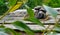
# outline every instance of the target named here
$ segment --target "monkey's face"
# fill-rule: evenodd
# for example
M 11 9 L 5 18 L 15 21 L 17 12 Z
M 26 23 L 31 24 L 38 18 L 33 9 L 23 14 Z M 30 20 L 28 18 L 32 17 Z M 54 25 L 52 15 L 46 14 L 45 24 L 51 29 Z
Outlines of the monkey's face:
M 39 19 L 43 19 L 46 18 L 46 12 L 43 8 L 39 7 L 40 8 L 36 7 L 35 10 L 36 10 L 35 15 L 35 17 Z
M 46 18 L 46 14 L 44 12 L 40 11 L 41 12 L 37 13 L 36 18 L 41 19 L 42 19 Z

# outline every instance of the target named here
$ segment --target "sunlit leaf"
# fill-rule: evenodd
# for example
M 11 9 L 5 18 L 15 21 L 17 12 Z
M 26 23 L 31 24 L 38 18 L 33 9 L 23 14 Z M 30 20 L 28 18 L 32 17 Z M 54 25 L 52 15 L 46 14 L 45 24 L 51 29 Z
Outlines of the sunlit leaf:
M 0 32 L 1 31 L 5 32 L 5 28 L 0 28 Z
M 60 32 L 60 25 L 56 25 L 56 27 L 55 25 L 53 30 Z
M 5 26 L 1 25 L 0 27 L 0 31 L 5 32 Z
M 5 27 L 4 26 L 0 26 L 0 35 L 8 35 L 5 30 Z
M 20 34 L 19 34 L 12 29 L 8 28 L 4 29 L 7 30 L 5 31 L 13 35 L 22 35 Z
M 17 4 L 10 9 L 10 12 L 12 12 L 16 10 L 17 9 L 22 6 L 22 2 L 17 2 Z
M 28 2 L 28 0 L 21 0 L 24 4 Z
M 9 0 L 8 2 L 10 3 L 7 5 L 11 6 L 14 6 L 16 4 L 17 0 Z
M 5 26 L 0 26 L 0 32 L 4 32 L 2 33 L 5 34 L 9 33 L 13 35 L 21 35 L 17 33 L 12 29 L 8 28 L 3 27 Z
M 43 5 L 43 6 L 47 12 L 49 12 L 51 16 L 54 16 L 52 17 L 56 18 L 58 13 L 57 14 L 57 10 L 55 10 L 52 8 L 45 5 Z
M 29 35 L 34 35 L 33 31 L 31 31 L 31 30 L 27 25 L 22 22 L 18 21 L 17 21 L 13 23 L 14 26 L 20 30 L 23 29 L 23 31 L 24 31 Z
M 0 18 L 1 19 L 5 16 L 10 12 L 12 12 L 19 8 L 20 6 L 21 8 L 22 2 L 16 2 L 18 3 L 14 6 L 10 8 L 9 9 L 6 13 L 3 14 Z
M 7 33 L 0 31 L 0 35 L 9 35 Z
M 57 35 L 57 33 L 55 32 L 48 32 L 43 35 Z

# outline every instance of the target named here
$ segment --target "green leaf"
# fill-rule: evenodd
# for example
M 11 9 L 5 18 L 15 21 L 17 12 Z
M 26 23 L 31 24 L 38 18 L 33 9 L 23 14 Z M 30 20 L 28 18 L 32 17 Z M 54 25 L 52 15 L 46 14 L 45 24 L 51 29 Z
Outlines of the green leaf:
M 48 32 L 43 35 L 47 35 L 45 34 L 49 35 L 57 35 L 57 33 L 55 32 Z
M 56 27 L 55 25 L 53 30 L 60 32 L 60 25 L 56 25 Z
M 49 12 L 51 16 L 54 16 L 52 17 L 56 18 L 58 13 L 57 14 L 57 10 L 55 10 L 52 8 L 45 5 L 43 5 L 43 6 L 47 12 Z
M 0 31 L 5 32 L 5 26 L 1 25 L 0 27 Z
M 0 31 L 5 32 L 5 28 L 0 28 Z
M 38 20 L 38 19 L 34 17 L 30 17 L 28 20 L 36 24 L 44 27 L 44 24 Z
M 34 17 L 34 11 L 26 5 L 25 6 L 27 10 L 27 12 L 30 17 Z
M 4 0 L 0 0 L 0 6 L 4 4 Z
M 21 35 L 19 34 L 12 29 L 8 28 L 3 27 L 5 26 L 0 26 L 0 35 L 9 35 L 6 33 L 9 33 L 13 35 Z
M 0 27 L 0 28 L 4 28 L 6 27 L 2 24 Z
M 13 35 L 22 35 L 20 34 L 19 34 L 12 29 L 8 28 L 4 29 L 7 30 L 5 31 Z
M 8 35 L 5 30 L 5 27 L 4 26 L 0 26 L 0 35 Z
M 7 33 L 0 31 L 0 35 L 9 35 Z
M 1 4 L 0 2 L 0 15 L 3 15 L 8 9 L 7 5 L 5 4 Z
M 24 31 L 29 35 L 34 35 L 33 31 L 31 31 L 31 29 L 24 23 L 20 21 L 17 21 L 13 23 L 14 26 L 20 30 L 22 29 Z
M 25 5 L 28 1 L 29 0 L 21 0 Z
M 10 33 L 12 35 L 21 35 L 19 34 L 12 29 L 8 28 L 3 27 L 5 26 L 0 26 L 0 35 L 9 35 L 6 33 Z
M 2 25 L 1 27 L 0 25 L 0 32 L 4 32 L 2 33 L 5 34 L 9 33 L 15 35 L 21 35 L 17 33 L 12 29 L 8 28 L 6 28 Z
M 8 28 L 5 29 L 7 33 L 9 33 L 13 35 L 22 35 L 16 32 L 12 29 Z
M 14 6 L 16 4 L 17 0 L 9 0 L 8 2 L 10 3 L 7 5 L 11 6 Z

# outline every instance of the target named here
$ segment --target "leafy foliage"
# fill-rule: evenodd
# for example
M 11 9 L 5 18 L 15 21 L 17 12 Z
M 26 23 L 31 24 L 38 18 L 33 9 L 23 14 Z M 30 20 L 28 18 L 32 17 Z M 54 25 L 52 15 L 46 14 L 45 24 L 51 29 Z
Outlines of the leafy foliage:
M 22 29 L 24 31 L 29 35 L 34 35 L 33 31 L 24 23 L 20 21 L 17 21 L 13 23 L 14 26 L 20 30 Z
M 56 31 L 60 32 L 60 25 L 56 25 L 53 30 Z
M 34 12 L 31 7 L 30 9 L 26 4 L 25 6 L 27 10 L 28 15 L 29 13 L 29 17 L 34 17 Z
M 6 30 L 6 32 L 11 34 L 12 35 L 22 35 L 20 34 L 19 34 L 12 29 L 8 28 L 4 29 Z
M 37 24 L 37 25 L 44 26 L 43 23 L 40 20 L 34 17 L 34 11 L 31 9 L 34 8 L 35 6 L 37 6 L 37 5 L 41 5 L 41 2 L 42 0 L 28 0 L 28 2 L 25 4 L 28 5 L 28 6 L 26 6 L 26 8 L 29 15 L 29 17 L 27 18 L 30 21 Z M 21 6 L 20 2 L 17 1 L 17 0 L 10 0 L 8 1 L 9 3 L 8 4 L 9 5 L 9 11 L 5 3 L 5 1 L 4 0 L 0 0 L 0 12 L 2 16 L 0 19 L 2 19 L 3 17 L 6 16 L 9 12 L 13 11 L 19 8 L 20 5 Z M 35 35 L 34 32 L 24 23 L 20 21 L 17 21 L 12 23 L 16 28 L 18 28 L 19 30 L 22 30 L 25 31 L 28 35 Z M 8 33 L 11 33 L 12 35 L 22 35 L 15 32 L 15 31 L 9 28 L 7 28 L 5 26 L 0 26 L 0 35 L 8 35 Z M 57 11 L 51 8 L 51 7 L 45 5 L 42 6 L 46 9 L 47 12 L 49 12 L 51 16 L 53 16 L 55 18 L 57 17 Z M 56 35 L 56 32 L 54 32 L 54 30 L 56 31 L 60 31 L 59 29 L 60 29 L 60 26 L 58 25 L 54 27 L 53 31 L 51 31 L 50 30 L 46 33 L 47 35 Z M 54 4 L 52 5 L 52 3 L 55 3 L 55 0 L 53 0 L 53 2 L 51 2 L 51 4 L 50 3 L 51 0 L 50 1 L 47 1 L 47 3 L 46 3 L 47 5 L 49 4 L 49 5 L 51 5 L 52 7 L 55 7 L 57 4 Z M 24 0 L 22 1 L 20 1 L 25 3 Z M 2 15 L 4 11 L 4 15 Z M 7 11 L 6 14 L 5 11 Z M 60 2 L 59 2 L 60 5 Z M 45 1 L 46 2 L 46 0 Z M 28 7 L 28 6 L 30 6 Z M 10 7 L 12 7 L 10 8 Z M 29 7 L 31 7 L 29 8 Z M 26 0 L 25 0 L 26 1 Z M 58 0 L 59 1 L 59 0 Z M 57 2 L 57 1 L 56 2 Z M 48 3 L 48 4 L 47 3 Z M 8 10 L 8 11 L 7 10 Z M 47 29 L 48 29 L 48 28 Z M 45 33 L 45 32 L 44 33 Z
M 42 5 L 42 0 L 29 0 L 27 4 L 29 7 L 33 8 L 37 6 L 38 5 Z
M 0 12 L 2 16 L 1 17 L 0 19 L 2 19 L 4 16 L 6 16 L 10 11 L 13 11 L 19 8 L 20 7 L 20 3 L 18 2 L 18 4 L 16 6 L 14 6 L 16 3 L 17 0 L 15 0 L 13 2 L 11 2 L 12 0 L 8 1 L 10 6 L 9 8 L 9 10 L 7 10 L 7 12 L 6 12 L 7 6 L 5 6 L 6 4 L 5 3 L 4 0 L 0 0 L 1 4 L 0 4 Z M 18 34 L 13 30 L 9 28 L 5 28 L 5 26 L 2 26 L 0 27 L 0 31 L 2 31 L 0 32 L 1 35 L 7 35 L 7 33 L 11 33 L 12 35 L 20 35 L 20 34 Z M 2 15 L 2 13 L 5 13 Z M 4 25 L 3 23 L 2 25 Z M 17 6 L 17 8 L 16 7 Z M 1 8 L 3 8 L 1 9 Z M 3 12 L 3 11 L 5 11 Z M 8 32 L 6 33 L 6 32 Z M 13 6 L 14 6 L 14 7 Z M 13 8 L 14 8 L 14 9 Z M 11 10 L 12 9 L 12 10 Z M 2 13 L 1 12 L 2 12 Z M 1 33 L 2 32 L 2 33 Z
M 17 34 L 13 29 L 7 28 L 4 26 L 0 26 L 0 35 L 10 35 L 7 33 L 10 33 L 11 35 L 15 34 L 13 35 L 17 35 Z
M 0 34 L 1 35 L 9 35 L 6 33 L 1 31 Z
M 29 1 L 25 4 L 28 6 L 33 9 L 33 8 L 37 6 L 41 6 L 42 5 L 42 1 L 44 0 L 27 0 Z M 24 4 L 21 8 L 24 9 L 26 9 Z
M 17 2 L 17 4 L 13 6 L 12 7 L 9 12 L 13 12 L 14 11 L 20 7 L 22 6 L 22 2 Z
M 59 7 L 60 7 L 60 0 L 43 0 L 43 4 L 48 5 L 46 6 L 56 7 L 54 8 Z
M 55 32 L 49 32 L 47 33 L 43 34 L 45 35 L 57 35 L 57 33 Z
M 9 4 L 7 5 L 11 6 L 14 6 L 16 4 L 17 0 L 9 0 Z
M 5 4 L 4 0 L 0 0 L 0 15 L 4 14 L 8 9 L 7 5 Z
M 33 8 L 37 6 L 42 6 L 40 5 L 44 4 L 48 6 L 56 8 L 56 7 L 60 7 L 60 0 L 56 0 L 58 1 L 54 0 L 53 1 L 51 0 L 27 0 L 29 1 L 25 4 L 27 5 L 31 8 Z M 23 4 L 22 8 L 25 8 Z
M 28 20 L 34 23 L 43 27 L 44 27 L 44 24 L 42 22 L 35 18 L 29 18 Z
M 54 16 L 52 17 L 56 18 L 58 13 L 57 12 L 57 11 L 50 7 L 43 5 L 43 6 L 47 12 L 49 12 L 51 16 Z

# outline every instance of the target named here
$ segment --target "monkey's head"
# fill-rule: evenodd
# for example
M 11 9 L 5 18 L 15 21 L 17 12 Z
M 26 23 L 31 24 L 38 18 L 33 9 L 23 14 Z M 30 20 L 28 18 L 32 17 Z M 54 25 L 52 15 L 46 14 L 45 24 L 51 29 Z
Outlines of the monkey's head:
M 39 19 L 43 19 L 46 18 L 46 11 L 43 7 L 39 6 L 41 7 L 36 7 L 34 8 L 35 12 L 35 17 Z

